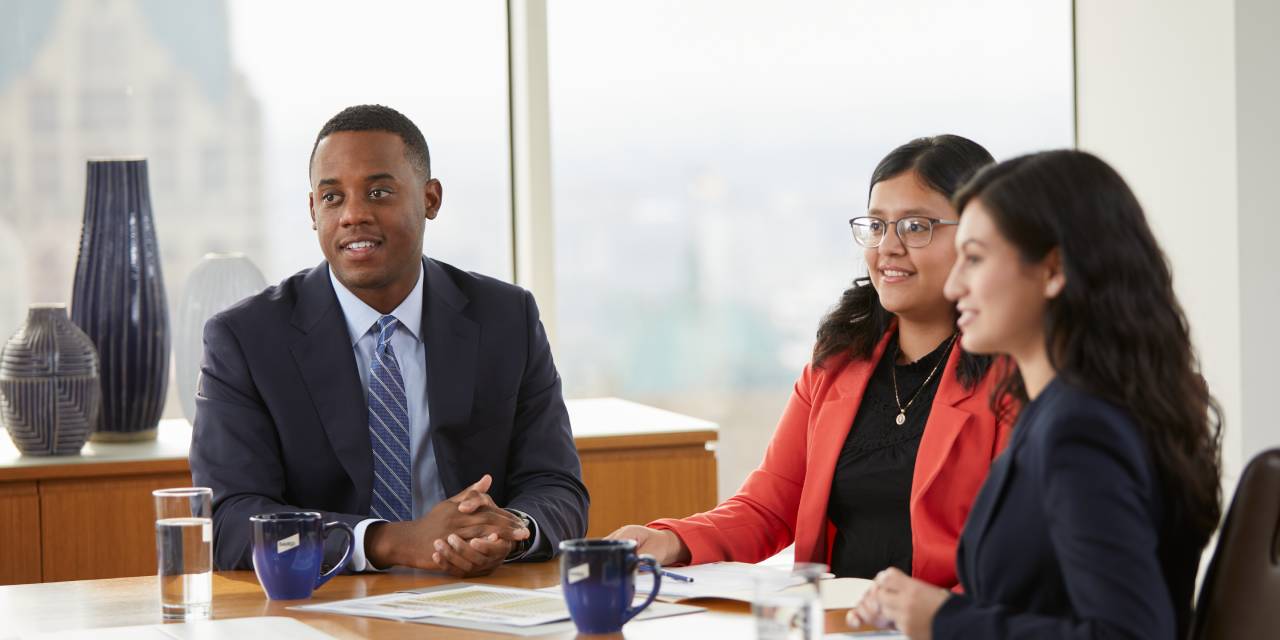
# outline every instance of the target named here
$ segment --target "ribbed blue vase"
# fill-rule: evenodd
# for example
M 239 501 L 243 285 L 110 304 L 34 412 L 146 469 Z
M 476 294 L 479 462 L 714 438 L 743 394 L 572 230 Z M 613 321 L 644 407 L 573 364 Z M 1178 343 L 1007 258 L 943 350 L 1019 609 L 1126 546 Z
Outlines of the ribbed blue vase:
M 79 453 L 100 416 L 99 362 L 92 341 L 68 319 L 65 304 L 35 304 L 30 307 L 26 320 L 0 350 L 0 415 L 16 448 L 25 455 L 71 455 Z
M 112 159 L 88 161 L 83 229 L 74 282 L 71 318 L 93 341 L 99 354 L 102 401 L 101 420 L 90 438 L 95 441 L 124 441 L 154 439 L 163 407 L 168 378 L 170 327 L 148 184 L 147 162 L 143 159 Z

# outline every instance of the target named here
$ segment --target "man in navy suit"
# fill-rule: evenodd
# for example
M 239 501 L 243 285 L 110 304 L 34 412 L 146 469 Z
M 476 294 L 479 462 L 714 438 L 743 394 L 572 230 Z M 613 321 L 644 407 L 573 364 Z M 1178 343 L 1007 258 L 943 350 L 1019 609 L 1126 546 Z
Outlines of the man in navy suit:
M 422 255 L 424 227 L 440 210 L 443 186 L 431 176 L 427 144 L 417 126 L 388 107 L 365 105 L 345 109 L 323 127 L 311 152 L 309 210 L 326 262 L 299 273 L 215 316 L 208 322 L 190 459 L 194 483 L 214 489 L 214 562 L 220 570 L 251 567 L 251 514 L 310 509 L 354 527 L 356 540 L 351 569 L 364 570 L 400 565 L 446 571 L 458 576 L 486 574 L 506 560 L 552 558 L 561 539 L 585 536 L 588 504 L 558 376 L 532 294 L 518 287 L 445 264 Z M 330 536 L 330 560 L 342 536 Z

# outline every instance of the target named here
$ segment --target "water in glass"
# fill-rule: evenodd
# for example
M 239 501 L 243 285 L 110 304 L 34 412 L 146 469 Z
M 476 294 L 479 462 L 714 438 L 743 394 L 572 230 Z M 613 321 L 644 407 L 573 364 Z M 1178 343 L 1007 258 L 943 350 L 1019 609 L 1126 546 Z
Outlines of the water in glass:
M 752 602 L 752 612 L 756 628 L 756 637 L 760 640 L 818 640 L 824 637 L 824 612 L 821 600 L 819 582 L 827 568 L 824 564 L 797 563 L 792 571 L 761 568 L 753 577 L 754 591 Z
M 209 617 L 212 597 L 212 522 L 208 489 L 197 488 L 156 491 L 156 550 L 162 614 L 167 619 L 198 619 Z

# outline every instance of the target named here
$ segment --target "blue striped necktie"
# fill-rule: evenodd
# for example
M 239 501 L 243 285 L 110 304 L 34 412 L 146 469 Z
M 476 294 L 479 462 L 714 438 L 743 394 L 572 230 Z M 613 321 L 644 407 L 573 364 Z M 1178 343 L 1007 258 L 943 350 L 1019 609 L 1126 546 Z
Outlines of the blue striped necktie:
M 378 336 L 372 360 L 369 380 L 369 425 L 374 463 L 374 481 L 372 505 L 372 516 L 390 521 L 407 521 L 412 519 L 412 503 L 409 423 L 406 394 L 400 369 L 390 341 L 399 322 L 394 316 L 386 315 L 377 320 Z

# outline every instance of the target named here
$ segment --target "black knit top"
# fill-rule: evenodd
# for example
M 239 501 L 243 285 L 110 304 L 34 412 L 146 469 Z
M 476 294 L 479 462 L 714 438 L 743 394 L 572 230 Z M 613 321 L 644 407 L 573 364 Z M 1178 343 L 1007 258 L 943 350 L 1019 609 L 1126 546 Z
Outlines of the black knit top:
M 952 342 L 949 338 L 932 352 L 913 363 L 897 365 L 898 345 L 896 334 L 891 340 L 870 378 L 850 431 L 837 462 L 828 507 L 828 516 L 837 529 L 831 560 L 832 570 L 837 576 L 871 578 L 890 565 L 911 574 L 912 549 L 909 501 L 916 455 Z M 915 397 L 906 411 L 904 425 L 895 423 L 900 411 L 893 392 L 895 374 L 899 401 L 904 406 Z

